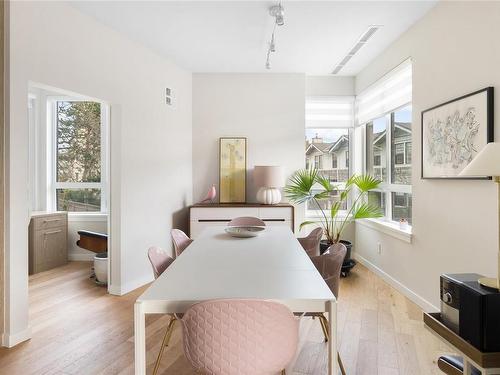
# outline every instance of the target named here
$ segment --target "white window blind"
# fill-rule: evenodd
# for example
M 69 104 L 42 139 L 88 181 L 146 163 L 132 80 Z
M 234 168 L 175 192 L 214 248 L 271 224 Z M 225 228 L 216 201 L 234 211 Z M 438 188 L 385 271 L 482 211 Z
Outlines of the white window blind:
M 357 125 L 362 125 L 372 120 L 411 102 L 412 100 L 412 65 L 411 60 L 407 60 L 401 64 L 366 89 L 356 97 L 356 121 Z
M 306 97 L 306 108 L 305 112 L 306 118 L 306 128 L 350 128 L 354 126 L 354 97 L 348 96 L 343 97 Z

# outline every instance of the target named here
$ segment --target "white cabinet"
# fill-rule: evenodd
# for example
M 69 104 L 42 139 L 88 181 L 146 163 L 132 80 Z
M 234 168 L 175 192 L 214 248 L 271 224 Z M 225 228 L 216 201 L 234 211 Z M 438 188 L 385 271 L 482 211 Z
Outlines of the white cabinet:
M 191 206 L 189 210 L 189 217 L 190 237 L 194 239 L 207 227 L 215 227 L 213 226 L 225 227 L 229 221 L 236 217 L 249 216 L 257 217 L 263 220 L 269 226 L 288 226 L 293 232 L 294 228 L 294 206 L 286 204 L 272 205 L 248 204 L 202 204 Z

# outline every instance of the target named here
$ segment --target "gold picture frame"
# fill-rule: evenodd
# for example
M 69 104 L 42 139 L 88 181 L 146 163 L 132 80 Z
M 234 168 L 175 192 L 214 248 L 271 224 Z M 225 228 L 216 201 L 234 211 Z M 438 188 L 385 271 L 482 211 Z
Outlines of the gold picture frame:
M 219 199 L 220 203 L 246 203 L 246 170 L 247 148 L 247 138 L 243 137 L 221 137 L 219 140 Z

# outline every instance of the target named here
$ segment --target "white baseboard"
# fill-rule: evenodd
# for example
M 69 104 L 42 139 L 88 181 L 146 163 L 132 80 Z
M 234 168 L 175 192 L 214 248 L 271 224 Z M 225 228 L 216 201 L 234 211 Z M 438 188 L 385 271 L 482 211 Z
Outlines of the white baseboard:
M 69 253 L 68 256 L 68 260 L 71 261 L 93 261 L 94 259 L 95 254 L 94 253 L 90 254 L 80 253 Z
M 379 276 L 389 284 L 400 292 L 427 312 L 436 312 L 441 310 L 432 304 L 422 297 L 410 289 L 378 267 L 357 253 L 353 252 L 353 258 L 358 261 L 363 265 L 373 272 Z
M 151 275 L 147 275 L 143 277 L 124 284 L 125 285 L 109 285 L 108 290 L 109 293 L 114 295 L 121 296 L 126 294 L 136 289 L 153 281 L 154 277 Z
M 4 333 L 1 338 L 2 340 L 2 346 L 10 348 L 20 343 L 30 339 L 32 335 L 32 332 L 30 327 L 29 327 L 24 330 L 20 332 L 14 334 L 10 334 Z

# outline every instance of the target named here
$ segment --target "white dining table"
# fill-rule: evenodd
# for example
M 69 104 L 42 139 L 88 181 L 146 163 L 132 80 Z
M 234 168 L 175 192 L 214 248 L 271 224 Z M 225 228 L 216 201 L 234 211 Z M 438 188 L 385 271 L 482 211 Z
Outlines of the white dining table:
M 216 227 L 206 228 L 197 238 L 148 288 L 137 300 L 134 307 L 135 351 L 135 374 L 146 374 L 145 314 L 165 314 L 184 313 L 191 305 L 206 300 L 235 298 L 272 300 L 287 305 L 294 313 L 311 312 L 322 312 L 327 314 L 330 336 L 328 343 L 328 371 L 329 375 L 338 373 L 337 350 L 337 307 L 335 297 L 289 228 L 276 226 L 268 228 L 257 237 L 249 238 L 234 238 L 224 232 L 224 228 Z

